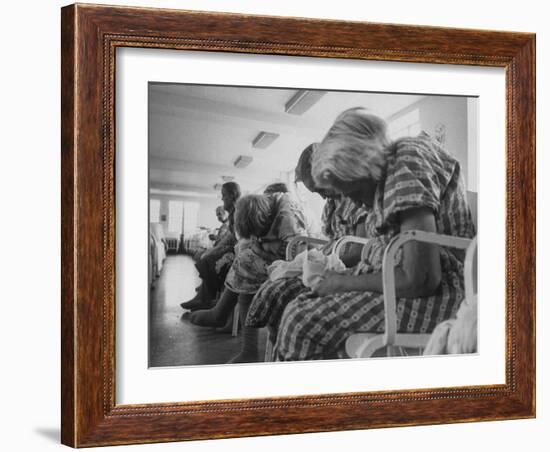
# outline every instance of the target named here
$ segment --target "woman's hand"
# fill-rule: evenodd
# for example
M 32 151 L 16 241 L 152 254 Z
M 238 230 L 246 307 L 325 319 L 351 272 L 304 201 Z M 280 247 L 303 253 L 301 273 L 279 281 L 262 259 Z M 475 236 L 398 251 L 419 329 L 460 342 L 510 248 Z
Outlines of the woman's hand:
M 327 271 L 323 276 L 320 282 L 312 288 L 315 293 L 320 296 L 324 296 L 329 295 L 340 292 L 346 291 L 346 290 L 342 283 L 344 275 L 340 273 L 333 271 Z

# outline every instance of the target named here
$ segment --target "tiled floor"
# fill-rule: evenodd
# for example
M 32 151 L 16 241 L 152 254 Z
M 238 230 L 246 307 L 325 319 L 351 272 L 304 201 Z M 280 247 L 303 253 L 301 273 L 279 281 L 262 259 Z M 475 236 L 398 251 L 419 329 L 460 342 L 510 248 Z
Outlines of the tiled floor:
M 212 328 L 199 327 L 189 323 L 189 314 L 184 312 L 178 304 L 193 297 L 195 293 L 195 287 L 201 283 L 191 257 L 182 255 L 168 256 L 164 263 L 161 276 L 156 282 L 150 296 L 149 363 L 150 367 L 192 365 L 223 364 L 239 352 L 240 346 L 240 337 L 232 337 L 230 333 L 221 333 Z M 259 344 L 265 344 L 265 337 L 262 333 Z M 263 356 L 263 350 L 260 350 L 260 356 Z

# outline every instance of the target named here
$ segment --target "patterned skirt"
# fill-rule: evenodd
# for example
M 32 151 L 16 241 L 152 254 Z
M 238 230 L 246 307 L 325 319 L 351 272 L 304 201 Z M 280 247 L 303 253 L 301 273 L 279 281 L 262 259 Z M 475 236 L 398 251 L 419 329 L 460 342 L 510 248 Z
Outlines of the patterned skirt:
M 282 315 L 287 305 L 302 293 L 310 292 L 308 288 L 304 286 L 300 277 L 295 277 L 291 278 L 283 278 L 272 281 L 268 280 L 259 289 L 252 301 L 247 315 L 246 324 L 248 326 L 260 328 L 267 327 L 268 331 L 268 338 L 271 344 L 275 344 Z
M 359 331 L 380 333 L 384 332 L 384 303 L 382 294 L 370 292 L 346 292 L 317 298 L 311 292 L 300 295 L 288 304 L 282 315 L 275 345 L 276 360 L 285 361 L 324 359 L 328 357 L 343 356 L 346 338 Z M 441 284 L 436 294 L 430 297 L 410 299 L 401 298 L 397 300 L 397 328 L 400 333 L 430 333 L 438 323 L 455 315 L 464 296 L 463 286 L 459 274 L 448 274 Z

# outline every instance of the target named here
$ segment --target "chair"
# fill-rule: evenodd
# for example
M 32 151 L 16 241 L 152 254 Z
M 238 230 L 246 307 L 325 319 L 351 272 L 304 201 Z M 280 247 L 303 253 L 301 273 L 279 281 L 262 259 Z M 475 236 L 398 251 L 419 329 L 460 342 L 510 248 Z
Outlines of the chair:
M 303 249 L 298 245 L 303 244 L 307 245 L 324 245 L 329 242 L 323 239 L 315 238 L 307 236 L 294 236 L 288 243 L 286 249 L 286 260 L 289 261 L 293 260 Z
M 379 349 L 387 347 L 387 356 L 395 356 L 397 347 L 424 348 L 430 338 L 430 334 L 414 333 L 397 333 L 397 322 L 396 301 L 394 268 L 396 255 L 399 248 L 409 241 L 417 241 L 466 250 L 465 269 L 465 297 L 473 297 L 475 285 L 475 276 L 476 272 L 475 255 L 477 248 L 477 238 L 472 239 L 443 235 L 422 231 L 406 231 L 393 238 L 385 250 L 383 261 L 383 284 L 385 319 L 385 328 L 383 334 L 371 333 L 363 333 L 359 332 L 349 337 L 345 343 L 346 353 L 353 358 L 365 358 L 370 357 Z M 350 237 L 349 241 L 353 241 Z
M 232 337 L 236 337 L 238 335 L 239 325 L 239 320 L 240 310 L 238 302 L 233 309 L 232 329 L 231 333 Z
M 392 238 L 385 251 L 383 261 L 383 285 L 385 312 L 385 330 L 384 334 L 358 332 L 347 339 L 345 346 L 347 354 L 351 357 L 371 357 L 374 352 L 386 346 L 388 356 L 394 356 L 400 347 L 415 348 L 423 349 L 431 334 L 413 334 L 397 333 L 397 322 L 394 268 L 397 251 L 407 242 L 413 240 L 466 250 L 465 269 L 465 297 L 472 297 L 477 283 L 477 268 L 476 264 L 477 238 L 469 239 L 432 233 L 424 231 L 407 231 Z M 303 236 L 296 236 L 289 242 L 286 251 L 286 260 L 293 260 L 300 250 L 299 244 L 323 245 L 329 242 L 325 240 Z M 335 241 L 334 252 L 339 256 L 348 243 L 357 243 L 363 245 L 362 260 L 366 250 L 365 245 L 370 239 L 353 236 L 345 236 Z M 468 191 L 467 200 L 471 210 L 473 222 L 477 225 L 477 193 Z M 272 345 L 268 340 L 266 346 L 266 362 L 270 356 Z
M 396 312 L 394 274 L 395 256 L 399 248 L 408 241 L 415 240 L 447 246 L 466 250 L 465 267 L 464 271 L 465 279 L 465 297 L 471 298 L 477 286 L 477 237 L 471 240 L 421 231 L 407 231 L 396 236 L 388 245 L 385 251 L 383 263 L 383 284 L 385 311 L 385 334 L 363 333 L 359 332 L 349 337 L 346 342 L 346 351 L 349 357 L 370 357 L 377 350 L 386 346 L 388 356 L 394 356 L 399 347 L 416 348 L 423 349 L 431 334 L 405 334 L 396 332 Z M 477 228 L 477 193 L 472 191 L 466 191 L 467 201 L 472 215 L 472 219 Z M 350 242 L 364 243 L 366 239 L 350 236 L 341 238 L 337 246 L 341 247 Z

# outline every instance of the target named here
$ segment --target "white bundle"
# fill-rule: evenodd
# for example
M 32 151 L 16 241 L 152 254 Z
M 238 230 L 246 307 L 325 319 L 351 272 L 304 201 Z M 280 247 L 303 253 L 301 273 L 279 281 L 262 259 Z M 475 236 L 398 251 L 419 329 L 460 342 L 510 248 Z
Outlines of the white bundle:
M 269 275 L 269 279 L 272 281 L 283 278 L 297 277 L 302 274 L 302 268 L 303 262 L 306 258 L 307 254 L 307 251 L 304 251 L 296 256 L 294 260 L 290 261 L 278 260 L 274 261 L 267 269 Z
M 346 267 L 337 255 L 333 253 L 327 256 L 317 249 L 308 251 L 307 258 L 303 260 L 302 273 L 302 281 L 305 286 L 311 288 L 317 285 L 322 280 L 323 276 L 326 271 L 345 271 Z
M 346 267 L 336 254 L 331 254 L 327 256 L 317 249 L 312 249 L 298 254 L 294 260 L 288 262 L 281 260 L 274 261 L 268 268 L 269 279 L 272 281 L 283 278 L 298 277 L 302 276 L 302 281 L 304 285 L 310 288 L 319 283 L 326 271 L 345 271 Z

